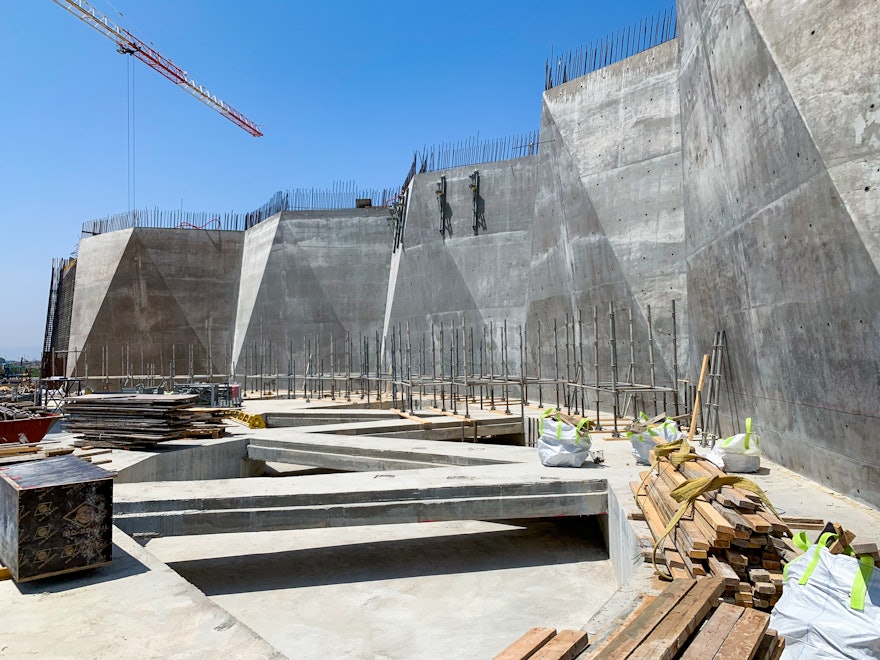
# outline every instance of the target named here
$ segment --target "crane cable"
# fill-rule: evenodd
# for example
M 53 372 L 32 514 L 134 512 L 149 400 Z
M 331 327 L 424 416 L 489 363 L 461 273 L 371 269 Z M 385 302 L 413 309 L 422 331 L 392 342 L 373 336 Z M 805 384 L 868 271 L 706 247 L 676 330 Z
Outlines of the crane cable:
M 136 152 L 135 129 L 135 81 L 134 58 L 130 56 L 127 62 L 127 85 L 126 89 L 127 111 L 127 184 L 128 204 L 130 219 L 133 218 L 136 201 L 136 173 L 135 160 Z

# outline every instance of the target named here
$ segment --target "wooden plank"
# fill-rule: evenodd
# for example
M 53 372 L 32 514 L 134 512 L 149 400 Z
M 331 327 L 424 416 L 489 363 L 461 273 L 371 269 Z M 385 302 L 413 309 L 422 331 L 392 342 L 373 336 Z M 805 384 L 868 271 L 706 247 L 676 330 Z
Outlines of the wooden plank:
M 9 569 L 2 565 L 0 565 L 0 581 L 11 579 L 12 575 Z
M 13 456 L 23 454 L 34 453 L 40 451 L 42 447 L 35 445 L 13 444 L 7 445 L 0 445 L 0 457 Z
M 725 588 L 721 578 L 707 578 L 701 580 L 688 592 L 687 597 L 682 599 L 629 656 L 629 660 L 671 660 L 683 647 L 692 633 L 698 628 Z
M 765 633 L 763 639 L 759 645 L 754 657 L 760 660 L 770 660 L 773 656 L 776 650 L 779 640 L 778 634 L 773 629 L 768 629 Z
M 792 528 L 800 530 L 819 530 L 824 529 L 826 523 L 823 519 L 819 518 L 800 517 L 792 516 L 783 516 L 781 520 L 785 524 Z
M 715 655 L 715 660 L 749 660 L 754 657 L 768 628 L 770 615 L 755 609 L 746 609 Z
M 711 555 L 708 559 L 707 563 L 711 576 L 721 578 L 724 582 L 726 590 L 733 590 L 737 588 L 739 583 L 739 577 L 730 565 L 722 561 L 716 555 Z
M 726 603 L 721 603 L 680 657 L 680 660 L 703 660 L 714 657 L 728 635 L 745 610 L 740 607 Z
M 580 630 L 561 630 L 557 635 L 550 640 L 532 656 L 533 660 L 573 660 L 585 650 L 589 644 L 589 640 L 587 632 Z
M 682 600 L 696 583 L 692 580 L 675 580 L 652 601 L 643 611 L 611 638 L 605 646 L 590 653 L 587 658 L 607 660 L 624 660 Z
M 780 660 L 785 648 L 785 637 L 778 637 L 778 643 L 775 650 L 770 657 L 769 660 Z
M 536 627 L 531 629 L 500 653 L 495 656 L 494 660 L 525 660 L 532 657 L 535 653 L 557 634 L 556 629 L 547 627 Z

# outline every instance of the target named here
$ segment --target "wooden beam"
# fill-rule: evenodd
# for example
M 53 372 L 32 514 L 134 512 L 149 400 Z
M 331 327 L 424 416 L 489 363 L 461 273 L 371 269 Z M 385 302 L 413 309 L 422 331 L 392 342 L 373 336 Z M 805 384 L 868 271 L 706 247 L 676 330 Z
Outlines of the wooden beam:
M 723 580 L 719 578 L 706 578 L 699 581 L 689 592 L 667 615 L 632 653 L 628 656 L 629 660 L 670 660 L 676 656 L 691 635 L 703 621 L 724 590 Z
M 574 660 L 578 656 L 587 648 L 589 641 L 587 632 L 580 630 L 561 630 L 557 635 L 550 640 L 533 656 L 533 660 Z
M 727 603 L 721 603 L 682 655 L 680 660 L 703 660 L 707 658 L 713 658 L 734 626 L 746 609 Z
M 680 579 L 674 581 L 662 592 L 637 616 L 614 636 L 608 642 L 605 646 L 588 654 L 588 658 L 607 660 L 623 660 L 629 656 L 655 628 L 675 607 L 689 592 L 696 583 L 692 580 Z
M 532 657 L 535 653 L 557 634 L 556 629 L 547 627 L 536 627 L 531 629 L 513 643 L 499 654 L 495 656 L 494 660 L 525 660 Z
M 749 660 L 754 657 L 761 643 L 768 628 L 770 615 L 755 609 L 746 609 L 734 626 L 714 657 L 717 660 Z

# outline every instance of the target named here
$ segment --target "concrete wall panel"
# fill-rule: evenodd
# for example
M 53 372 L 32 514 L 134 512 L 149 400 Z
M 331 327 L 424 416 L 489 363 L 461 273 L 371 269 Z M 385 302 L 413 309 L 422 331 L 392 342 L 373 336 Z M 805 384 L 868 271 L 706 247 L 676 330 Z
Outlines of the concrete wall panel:
M 852 128 L 860 116 L 836 90 L 838 85 L 822 50 L 806 54 L 800 42 L 789 52 L 789 40 L 802 42 L 821 12 L 823 30 L 833 30 L 842 42 L 851 19 L 838 18 L 824 3 L 801 2 L 794 8 L 771 2 L 737 1 L 704 6 L 680 3 L 680 24 L 693 33 L 682 38 L 693 47 L 680 63 L 689 309 L 692 359 L 709 350 L 714 329 L 727 331 L 729 365 L 720 404 L 732 430 L 746 416 L 754 417 L 767 454 L 779 462 L 874 503 L 880 502 L 880 484 L 877 480 L 877 445 L 871 430 L 880 414 L 880 281 L 867 225 L 852 215 L 858 205 L 844 200 L 828 162 L 840 157 L 849 177 L 862 177 L 847 184 L 848 195 L 871 182 L 862 161 L 876 159 L 879 145 L 853 144 L 852 137 L 824 136 L 825 131 L 841 131 L 837 120 L 830 120 L 830 102 L 846 104 L 842 120 Z M 798 69 L 805 57 L 829 84 L 829 96 L 813 76 L 810 91 Z M 875 68 L 861 52 L 847 56 L 847 65 L 871 77 Z M 843 83 L 858 96 L 861 85 Z
M 320 337 L 322 357 L 329 357 L 331 335 L 337 356 L 342 354 L 347 333 L 357 345 L 362 333 L 370 337 L 381 328 L 390 264 L 392 233 L 386 208 L 370 208 L 354 210 L 285 212 L 247 231 L 241 293 L 236 322 L 236 373 L 255 373 L 261 366 L 264 373 L 286 373 L 290 350 L 301 357 L 304 343 Z
M 535 157 L 524 158 L 421 174 L 413 179 L 402 245 L 388 322 L 405 327 L 408 323 L 412 333 L 430 332 L 431 324 L 460 325 L 462 317 L 469 325 L 493 322 L 498 326 L 506 319 L 511 326 L 523 324 L 530 264 L 530 233 L 535 201 Z M 442 176 L 446 177 L 445 219 L 452 232 L 440 235 L 441 220 L 435 186 Z M 474 232 L 473 199 L 469 177 L 476 169 L 480 175 L 480 223 Z

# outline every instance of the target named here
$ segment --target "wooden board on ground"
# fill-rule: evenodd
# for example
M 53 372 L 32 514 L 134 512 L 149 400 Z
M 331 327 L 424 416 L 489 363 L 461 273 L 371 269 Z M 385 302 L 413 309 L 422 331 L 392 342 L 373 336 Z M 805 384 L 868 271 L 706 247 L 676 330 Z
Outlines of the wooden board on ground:
M 680 660 L 703 660 L 707 658 L 713 658 L 745 610 L 744 608 L 726 603 L 721 603 L 682 655 Z
M 561 630 L 532 656 L 533 660 L 574 660 L 580 653 L 586 649 L 589 643 L 588 634 L 582 630 Z
M 682 599 L 650 633 L 633 653 L 627 657 L 633 660 L 637 659 L 650 660 L 670 660 L 683 648 L 690 635 L 694 632 L 717 601 L 724 589 L 723 579 L 718 578 L 707 578 L 699 581 L 689 591 L 687 598 Z
M 556 629 L 547 627 L 537 627 L 529 630 L 521 637 L 494 658 L 494 660 L 524 660 L 533 656 L 535 652 L 543 646 L 552 638 L 556 635 Z
M 622 660 L 628 657 L 669 613 L 687 594 L 696 583 L 692 580 L 682 579 L 677 579 L 651 602 L 646 608 L 601 648 L 591 652 L 587 657 L 596 659 L 609 660 Z
M 746 608 L 713 658 L 717 660 L 747 660 L 753 658 L 767 631 L 769 623 L 769 614 L 753 609 Z

